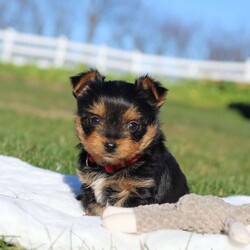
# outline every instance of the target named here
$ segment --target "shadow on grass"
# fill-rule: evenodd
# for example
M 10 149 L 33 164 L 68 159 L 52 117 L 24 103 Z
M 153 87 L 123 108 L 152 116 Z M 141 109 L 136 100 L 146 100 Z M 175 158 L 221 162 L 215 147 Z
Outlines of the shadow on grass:
M 250 104 L 244 103 L 232 103 L 227 106 L 231 109 L 233 109 L 239 112 L 244 118 L 249 119 L 250 119 Z

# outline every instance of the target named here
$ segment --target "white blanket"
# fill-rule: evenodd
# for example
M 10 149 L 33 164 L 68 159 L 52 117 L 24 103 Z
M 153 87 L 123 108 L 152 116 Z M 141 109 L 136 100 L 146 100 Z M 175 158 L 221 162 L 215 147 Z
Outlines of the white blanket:
M 10 241 L 27 249 L 58 249 L 62 250 L 67 249 L 124 249 L 128 250 L 139 249 L 169 249 L 173 250 L 192 249 L 214 249 L 226 250 L 235 249 L 250 249 L 250 245 L 244 246 L 236 245 L 229 240 L 227 236 L 223 235 L 205 235 L 173 230 L 163 230 L 141 235 L 130 235 L 112 232 L 103 228 L 101 218 L 96 216 L 84 216 L 80 203 L 74 197 L 80 193 L 80 185 L 77 176 L 64 175 L 32 166 L 18 159 L 0 155 L 0 236 L 3 236 L 6 241 Z M 250 196 L 234 196 L 224 199 L 227 201 L 236 204 L 250 203 Z

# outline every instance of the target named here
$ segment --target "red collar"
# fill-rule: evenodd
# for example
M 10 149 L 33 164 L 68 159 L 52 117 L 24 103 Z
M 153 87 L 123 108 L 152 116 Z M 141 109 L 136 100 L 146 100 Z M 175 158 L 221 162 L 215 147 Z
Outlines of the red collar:
M 113 173 L 120 169 L 124 167 L 126 167 L 137 161 L 141 158 L 141 156 L 137 156 L 135 157 L 130 160 L 125 162 L 124 165 L 120 164 L 114 165 L 105 165 L 104 167 L 107 173 Z M 90 155 L 88 155 L 86 161 L 86 165 L 88 165 L 87 163 L 88 161 L 92 163 L 96 163 L 95 162 L 94 158 Z

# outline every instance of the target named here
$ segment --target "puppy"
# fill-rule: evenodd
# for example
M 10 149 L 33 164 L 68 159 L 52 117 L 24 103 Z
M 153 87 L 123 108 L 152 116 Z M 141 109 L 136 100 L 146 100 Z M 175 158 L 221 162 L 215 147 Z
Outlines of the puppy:
M 158 116 L 160 107 L 163 105 L 167 90 L 158 82 L 146 75 L 139 78 L 133 84 L 122 81 L 108 81 L 96 70 L 93 69 L 70 78 L 73 89 L 73 94 L 76 98 L 77 106 L 75 125 L 80 144 L 79 164 L 78 173 L 82 182 L 82 204 L 87 215 L 101 215 L 106 206 L 132 207 L 155 203 L 174 203 L 182 196 L 190 192 L 184 175 L 175 159 L 164 145 L 164 136 L 160 129 Z

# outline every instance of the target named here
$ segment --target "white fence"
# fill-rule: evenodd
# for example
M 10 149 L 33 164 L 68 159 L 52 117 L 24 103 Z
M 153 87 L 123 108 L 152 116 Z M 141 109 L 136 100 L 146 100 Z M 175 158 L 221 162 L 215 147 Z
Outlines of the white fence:
M 250 83 L 250 60 L 243 62 L 228 62 L 208 61 L 172 58 L 154 55 L 145 54 L 135 51 L 131 52 L 117 49 L 110 48 L 106 46 L 99 46 L 74 42 L 69 40 L 64 37 L 52 38 L 35 35 L 19 33 L 10 28 L 6 30 L 0 30 L 0 60 L 4 62 L 11 62 L 18 64 L 34 63 L 41 67 L 53 67 L 71 66 L 85 64 L 98 69 L 102 72 L 113 72 L 141 74 L 148 73 L 153 76 L 186 78 L 220 80 L 225 80 L 246 83 Z

